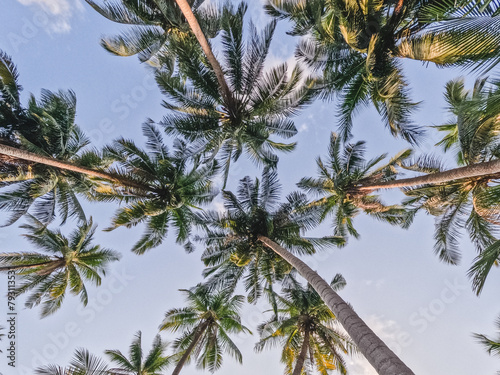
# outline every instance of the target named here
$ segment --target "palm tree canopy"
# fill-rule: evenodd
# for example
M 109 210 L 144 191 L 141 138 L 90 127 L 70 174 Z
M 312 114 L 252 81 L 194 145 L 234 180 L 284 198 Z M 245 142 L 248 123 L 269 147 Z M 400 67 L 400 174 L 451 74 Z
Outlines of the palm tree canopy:
M 228 335 L 244 332 L 251 333 L 249 329 L 241 324 L 239 312 L 243 304 L 244 297 L 240 295 L 232 295 L 231 291 L 225 290 L 211 290 L 200 284 L 188 290 L 181 290 L 186 296 L 187 306 L 183 308 L 175 308 L 166 312 L 165 317 L 159 329 L 174 332 L 182 331 L 182 334 L 173 344 L 177 357 L 187 356 L 187 361 L 195 359 L 198 368 L 204 369 L 208 368 L 212 373 L 222 366 L 222 353 L 225 352 L 242 363 L 242 354 Z M 185 352 L 191 347 L 191 352 Z
M 108 365 L 100 358 L 90 353 L 87 349 L 79 348 L 75 352 L 69 366 L 64 368 L 53 364 L 40 367 L 35 370 L 35 374 L 40 375 L 100 375 L 109 374 Z
M 420 209 L 424 209 L 431 214 L 436 216 L 435 250 L 442 260 L 456 264 L 460 258 L 459 243 L 460 230 L 465 227 L 479 254 L 468 274 L 473 278 L 473 288 L 479 293 L 484 285 L 487 274 L 500 255 L 497 235 L 499 219 L 498 214 L 498 175 L 488 175 L 475 178 L 460 180 L 444 185 L 428 185 L 404 190 L 409 197 L 406 203 Z M 458 165 L 471 165 L 497 159 L 500 154 L 500 145 L 498 136 L 500 92 L 498 82 L 488 85 L 486 79 L 478 79 L 472 91 L 466 90 L 462 78 L 448 82 L 445 95 L 449 111 L 453 116 L 450 122 L 435 127 L 445 135 L 438 143 L 446 150 L 454 150 Z M 427 158 L 414 165 L 416 170 L 429 169 L 441 170 L 442 166 L 439 161 Z
M 150 63 L 158 68 L 173 72 L 176 54 L 171 45 L 172 41 L 196 42 L 190 28 L 178 6 L 173 1 L 137 0 L 120 0 L 100 2 L 92 0 L 86 0 L 89 5 L 103 16 L 112 21 L 129 26 L 126 31 L 117 36 L 105 37 L 101 40 L 101 45 L 110 53 L 120 56 L 127 56 L 138 55 L 140 61 Z M 220 11 L 211 5 L 201 7 L 205 0 L 188 0 L 205 34 L 210 38 L 215 37 L 220 29 Z
M 209 211 L 202 214 L 200 221 L 206 225 L 206 236 L 198 239 L 207 246 L 202 258 L 208 267 L 204 274 L 210 277 L 208 284 L 224 286 L 226 288 L 234 288 L 239 280 L 243 278 L 249 301 L 254 302 L 261 296 L 263 288 L 272 290 L 273 282 L 286 280 L 293 269 L 288 263 L 258 240 L 258 236 L 264 236 L 286 247 L 295 254 L 312 254 L 319 248 L 344 244 L 343 237 L 329 237 L 317 238 L 303 237 L 302 232 L 313 227 L 319 220 L 319 214 L 317 210 L 304 211 L 302 208 L 308 203 L 305 195 L 296 192 L 288 195 L 285 203 L 278 204 L 281 190 L 276 172 L 265 168 L 261 182 L 257 178 L 253 181 L 248 177 L 241 179 L 236 195 L 228 191 L 223 191 L 225 213 Z
M 88 301 L 88 295 L 85 280 L 97 286 L 101 284 L 101 276 L 105 275 L 108 264 L 119 259 L 119 254 L 114 251 L 92 244 L 92 238 L 96 229 L 91 219 L 80 226 L 71 233 L 69 237 L 65 237 L 59 230 L 53 231 L 47 229 L 45 225 L 32 216 L 28 216 L 28 223 L 20 226 L 29 232 L 25 236 L 32 244 L 41 249 L 44 253 L 32 252 L 6 253 L 0 254 L 0 270 L 16 269 L 21 282 L 15 291 L 16 295 L 31 292 L 24 304 L 29 308 L 42 304 L 41 317 L 48 316 L 60 308 L 68 289 L 73 295 L 79 295 L 82 303 L 86 305 Z
M 498 2 L 454 1 L 384 1 L 362 2 L 347 0 L 338 1 L 316 0 L 312 1 L 272 0 L 267 7 L 268 13 L 279 19 L 290 19 L 294 25 L 291 34 L 308 36 L 299 45 L 296 55 L 312 66 L 324 72 L 323 96 L 330 97 L 333 93 L 339 96 L 340 127 L 343 138 L 347 139 L 351 135 L 352 117 L 359 107 L 372 102 L 393 135 L 398 135 L 412 143 L 416 143 L 423 132 L 410 121 L 410 114 L 415 108 L 415 103 L 411 101 L 407 84 L 398 59 L 409 58 L 433 62 L 442 66 L 457 65 L 492 66 L 498 62 L 500 49 L 498 29 Z
M 190 225 L 194 218 L 193 210 L 200 205 L 211 201 L 214 195 L 211 179 L 216 171 L 215 165 L 200 165 L 195 160 L 194 164 L 188 161 L 188 156 L 193 154 L 183 141 L 176 140 L 174 144 L 174 150 L 171 154 L 165 144 L 160 133 L 150 121 L 143 125 L 143 132 L 147 139 L 146 150 L 139 148 L 132 140 L 120 139 L 115 141 L 111 146 L 107 146 L 104 151 L 105 157 L 115 162 L 113 172 L 118 176 L 122 176 L 137 183 L 141 188 L 106 187 L 96 191 L 94 199 L 102 201 L 111 201 L 126 202 L 126 205 L 117 211 L 108 230 L 112 230 L 121 226 L 129 228 L 141 223 L 145 223 L 146 227 L 145 233 L 133 247 L 134 252 L 141 254 L 150 249 L 159 246 L 166 236 L 169 226 L 173 225 L 177 231 L 177 242 L 187 244 L 186 250 L 190 249 L 188 239 L 190 232 Z
M 40 155 L 86 167 L 102 167 L 102 161 L 95 153 L 83 150 L 89 144 L 89 140 L 75 122 L 76 108 L 76 95 L 71 91 L 60 91 L 56 93 L 43 89 L 39 101 L 31 94 L 27 108 L 23 107 L 19 101 L 20 86 L 17 82 L 18 75 L 14 65 L 8 56 L 0 50 L 0 142 Z M 85 215 L 77 195 L 84 195 L 97 184 L 80 174 L 42 165 L 2 156 L 1 161 L 0 192 L 0 209 L 10 211 L 11 214 L 5 225 L 10 225 L 29 211 L 39 220 L 46 224 L 50 223 L 58 213 L 63 224 L 69 216 L 76 218 L 81 222 L 85 221 Z
M 236 161 L 244 151 L 253 161 L 270 165 L 275 165 L 278 159 L 274 152 L 279 151 L 287 152 L 293 150 L 294 144 L 280 143 L 270 139 L 275 135 L 288 139 L 296 134 L 297 130 L 290 117 L 298 112 L 312 97 L 311 86 L 314 80 L 304 76 L 303 71 L 296 66 L 288 77 L 286 64 L 282 64 L 265 72 L 264 65 L 269 49 L 276 23 L 273 22 L 266 26 L 260 34 L 250 22 L 248 41 L 243 39 L 244 17 L 247 7 L 243 3 L 236 9 L 227 6 L 223 11 L 221 38 L 222 44 L 221 63 L 227 83 L 232 94 L 231 100 L 222 96 L 215 73 L 204 57 L 192 49 L 200 49 L 195 45 L 180 45 L 177 51 L 179 59 L 179 71 L 172 75 L 160 72 L 157 76 L 159 87 L 167 97 L 164 106 L 174 112 L 165 116 L 161 123 L 168 134 L 182 137 L 191 142 L 198 142 L 200 148 L 210 160 L 218 154 L 222 162 L 226 181 L 231 161 Z
M 351 235 L 357 238 L 359 234 L 353 224 L 353 220 L 361 211 L 375 218 L 392 224 L 407 227 L 411 221 L 411 214 L 401 206 L 395 205 L 385 206 L 377 195 L 370 195 L 370 192 L 363 192 L 356 189 L 357 185 L 368 184 L 378 181 L 390 181 L 395 179 L 398 173 L 396 167 L 411 155 L 411 150 L 405 150 L 399 153 L 384 164 L 378 165 L 387 155 L 381 155 L 367 161 L 364 157 L 365 151 L 365 141 L 360 141 L 344 145 L 341 138 L 336 134 L 332 132 L 328 149 L 328 161 L 324 163 L 321 158 L 317 158 L 318 178 L 305 177 L 300 180 L 298 186 L 310 193 L 326 196 L 311 203 L 309 207 L 315 207 L 321 209 L 321 220 L 325 219 L 329 215 L 333 217 L 333 230 L 335 236 L 344 236 Z
M 160 335 L 156 335 L 153 341 L 152 347 L 148 354 L 144 357 L 141 341 L 142 339 L 142 335 L 141 331 L 138 331 L 129 348 L 129 355 L 128 359 L 120 350 L 106 350 L 105 353 L 113 363 L 117 364 L 119 366 L 110 369 L 109 372 L 114 375 L 161 375 L 163 370 L 170 364 L 171 357 L 165 354 L 167 343 L 162 342 Z
M 327 375 L 331 369 L 343 374 L 347 373 L 346 364 L 342 354 L 356 352 L 355 346 L 348 336 L 338 330 L 334 314 L 329 309 L 318 294 L 310 285 L 304 287 L 298 283 L 294 283 L 293 287 L 285 288 L 282 296 L 276 294 L 275 298 L 278 304 L 278 314 L 259 326 L 259 331 L 262 339 L 256 344 L 256 350 L 260 351 L 268 347 L 279 345 L 283 347 L 281 360 L 286 366 L 285 374 L 291 374 L 294 370 L 302 348 L 306 339 L 307 350 L 306 355 L 308 364 L 303 367 L 302 374 L 311 374 L 314 367 L 321 375 Z M 345 281 L 339 273 L 332 281 L 331 286 L 336 290 L 340 289 L 345 285 Z

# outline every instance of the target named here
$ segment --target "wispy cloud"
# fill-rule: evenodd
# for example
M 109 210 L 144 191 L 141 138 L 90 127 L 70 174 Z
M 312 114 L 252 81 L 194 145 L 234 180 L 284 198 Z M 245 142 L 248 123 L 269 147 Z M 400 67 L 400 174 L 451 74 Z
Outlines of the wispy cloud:
M 362 357 L 359 357 L 354 359 L 349 363 L 348 364 L 348 369 L 351 374 L 362 375 L 377 375 L 377 373 L 374 369 L 368 362 L 367 360 Z
M 82 12 L 84 9 L 82 2 L 79 0 L 16 0 L 23 5 L 33 7 L 36 9 L 45 13 L 48 18 L 48 22 L 44 26 L 48 32 L 59 33 L 68 33 L 71 29 L 71 24 L 70 22 L 75 13 Z
M 376 280 L 364 280 L 364 284 L 368 287 L 373 287 L 378 290 L 380 290 L 385 284 L 385 280 L 383 279 L 380 279 Z
M 303 123 L 299 126 L 298 131 L 299 133 L 303 132 L 307 132 L 309 128 L 307 124 L 305 123 Z

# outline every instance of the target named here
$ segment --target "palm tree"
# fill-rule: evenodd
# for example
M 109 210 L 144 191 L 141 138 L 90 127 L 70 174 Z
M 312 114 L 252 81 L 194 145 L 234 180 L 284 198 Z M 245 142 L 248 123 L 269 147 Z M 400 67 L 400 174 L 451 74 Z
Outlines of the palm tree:
M 40 375 L 105 375 L 110 374 L 107 364 L 100 358 L 88 352 L 88 349 L 80 348 L 75 351 L 73 359 L 71 361 L 69 366 L 64 368 L 55 364 L 48 365 L 35 369 L 35 374 Z
M 207 285 L 234 289 L 239 281 L 243 279 L 249 302 L 255 302 L 262 294 L 264 290 L 271 291 L 276 282 L 288 282 L 292 267 L 272 251 L 261 244 L 257 237 L 262 235 L 282 244 L 297 254 L 313 254 L 316 247 L 324 247 L 343 244 L 345 240 L 341 237 L 307 238 L 301 235 L 302 230 L 313 227 L 318 220 L 318 210 L 300 210 L 307 202 L 305 194 L 293 193 L 286 197 L 286 203 L 278 204 L 281 189 L 276 172 L 265 168 L 261 182 L 257 179 L 253 182 L 248 176 L 240 180 L 237 196 L 229 191 L 223 191 L 225 213 L 209 211 L 200 214 L 200 221 L 205 225 L 206 233 L 205 237 L 198 237 L 207 247 L 201 258 L 208 267 L 204 272 L 204 276 L 210 276 Z
M 0 253 L 0 271 L 16 270 L 22 282 L 15 290 L 16 295 L 32 291 L 24 305 L 29 308 L 42 304 L 41 316 L 45 317 L 53 313 L 60 308 L 65 296 L 67 288 L 73 295 L 79 295 L 82 303 L 86 305 L 88 301 L 88 296 L 84 281 L 90 281 L 95 285 L 99 285 L 109 263 L 119 259 L 119 254 L 111 250 L 102 248 L 98 245 L 92 245 L 92 238 L 96 228 L 93 224 L 91 219 L 75 229 L 67 239 L 59 230 L 52 231 L 34 217 L 27 215 L 28 223 L 20 226 L 28 231 L 25 237 L 33 244 L 44 251 L 44 253 L 32 252 Z
M 275 165 L 278 159 L 274 151 L 292 151 L 295 144 L 278 143 L 270 139 L 273 134 L 289 139 L 298 132 L 289 117 L 297 113 L 311 98 L 312 79 L 303 77 L 303 72 L 297 67 L 292 71 L 291 76 L 287 79 L 287 64 L 282 64 L 265 73 L 264 65 L 275 27 L 275 21 L 266 26 L 260 35 L 252 25 L 250 29 L 249 41 L 243 41 L 243 20 L 247 5 L 241 4 L 235 11 L 232 7 L 224 8 L 221 33 L 224 81 L 227 81 L 228 89 L 220 89 L 218 70 L 209 65 L 188 47 L 178 49 L 179 63 L 179 70 L 176 74 L 159 73 L 156 78 L 160 88 L 167 97 L 164 106 L 174 112 L 164 117 L 162 124 L 168 134 L 185 138 L 188 142 L 198 142 L 201 151 L 211 159 L 220 151 L 219 159 L 223 160 L 224 178 L 225 184 L 231 162 L 237 160 L 244 151 L 252 160 L 268 165 Z
M 105 353 L 110 359 L 110 360 L 118 365 L 118 367 L 112 368 L 109 369 L 109 373 L 115 375 L 160 375 L 162 370 L 170 364 L 171 357 L 165 355 L 167 344 L 161 340 L 160 335 L 156 335 L 151 349 L 145 358 L 143 352 L 141 344 L 141 331 L 138 331 L 130 346 L 128 359 L 120 350 L 106 350 Z
M 340 373 L 347 374 L 346 364 L 342 354 L 355 352 L 355 347 L 349 337 L 335 329 L 336 320 L 334 315 L 321 299 L 315 290 L 309 285 L 305 288 L 298 283 L 291 287 L 283 290 L 284 296 L 276 296 L 279 304 L 278 315 L 258 327 L 262 339 L 256 345 L 256 350 L 259 351 L 277 344 L 283 347 L 281 360 L 286 364 L 285 374 L 296 375 L 312 373 L 314 366 L 321 375 L 327 375 L 332 370 L 336 370 Z M 332 289 L 339 290 L 345 285 L 345 281 L 339 273 L 331 282 Z
M 180 8 L 172 1 L 140 0 L 142 1 L 119 0 L 112 3 L 106 2 L 101 4 L 92 0 L 86 0 L 89 5 L 103 16 L 112 21 L 122 24 L 130 25 L 126 32 L 114 37 L 106 37 L 101 39 L 101 45 L 110 53 L 120 56 L 138 55 L 140 61 L 149 63 L 161 69 L 166 69 L 171 72 L 174 68 L 173 64 L 176 59 L 176 52 L 172 47 L 171 43 L 188 42 L 196 42 L 195 38 L 187 21 Z M 205 0 L 189 0 L 188 5 L 195 14 L 205 34 L 210 38 L 215 37 L 220 28 L 220 12 L 212 6 L 201 7 Z
M 100 358 L 88 352 L 88 349 L 80 348 L 75 351 L 74 357 L 71 361 L 69 366 L 64 368 L 55 364 L 48 365 L 35 369 L 35 374 L 40 375 L 105 375 L 109 374 L 107 364 Z
M 88 179 L 81 175 L 40 164 L 33 164 L 45 160 L 50 159 L 65 166 L 77 164 L 88 173 L 88 166 L 96 166 L 97 158 L 92 153 L 82 151 L 90 142 L 75 122 L 76 95 L 71 91 L 60 91 L 55 93 L 42 89 L 41 99 L 37 100 L 31 96 L 26 109 L 20 104 L 19 97 L 21 88 L 17 81 L 18 75 L 15 66 L 8 55 L 0 51 L 0 146 L 2 175 L 0 179 L 0 187 L 6 188 L 0 195 L 0 209 L 8 209 L 12 214 L 6 225 L 12 224 L 30 209 L 37 218 L 46 224 L 53 220 L 57 208 L 64 224 L 68 217 L 75 217 L 82 221 L 86 219 L 77 195 L 85 194 L 94 185 Z
M 372 102 L 392 133 L 412 143 L 416 143 L 422 131 L 411 122 L 410 116 L 416 104 L 411 101 L 400 62 L 403 57 L 434 63 L 440 66 L 461 65 L 473 65 L 479 62 L 490 62 L 490 67 L 498 62 L 500 34 L 496 32 L 500 18 L 496 16 L 498 12 L 498 2 L 457 1 L 451 2 L 410 0 L 363 2 L 348 0 L 331 1 L 323 0 L 306 1 L 272 0 L 267 7 L 269 13 L 279 19 L 290 19 L 294 25 L 291 34 L 309 36 L 299 46 L 297 53 L 299 57 L 324 73 L 323 95 L 328 98 L 335 93 L 340 97 L 340 127 L 342 136 L 345 141 L 351 133 L 353 115 L 359 107 Z
M 294 269 L 308 281 L 335 315 L 361 352 L 380 374 L 413 374 L 401 360 L 384 344 L 341 297 L 314 271 L 292 253 L 311 254 L 315 252 L 315 247 L 341 245 L 346 241 L 339 237 L 307 238 L 301 236 L 301 232 L 314 226 L 319 220 L 319 213 L 315 210 L 303 210 L 308 201 L 303 194 L 293 193 L 287 197 L 287 203 L 278 205 L 279 187 L 276 174 L 267 170 L 264 174 L 262 184 L 256 179 L 254 183 L 247 177 L 241 180 L 237 196 L 230 192 L 224 192 L 226 213 L 208 212 L 204 214 L 201 221 L 205 222 L 207 234 L 204 240 L 208 247 L 202 257 L 206 265 L 211 267 L 204 273 L 211 276 L 208 283 L 222 286 L 233 289 L 238 281 L 248 272 L 244 279 L 246 289 L 250 291 L 249 300 L 256 300 L 264 288 L 260 284 L 265 282 L 265 288 L 272 296 L 272 286 L 275 281 L 292 281 L 287 275 Z M 284 248 L 281 244 L 288 247 L 290 251 Z
M 175 332 L 183 330 L 182 336 L 174 342 L 174 348 L 177 352 L 177 364 L 171 375 L 178 375 L 185 364 L 192 359 L 196 360 L 197 367 L 204 369 L 208 368 L 212 373 L 222 366 L 222 353 L 225 352 L 235 358 L 242 363 L 242 354 L 228 335 L 232 333 L 251 332 L 241 324 L 239 312 L 243 303 L 243 296 L 234 295 L 228 290 L 211 291 L 201 284 L 188 290 L 180 290 L 187 295 L 187 307 L 178 309 L 172 309 L 166 312 L 164 320 L 160 326 L 160 330 L 165 330 Z
M 293 254 L 275 242 L 264 236 L 258 236 L 259 241 L 280 256 L 296 269 L 299 274 L 306 279 L 309 284 L 313 287 L 336 317 L 339 322 L 368 361 L 380 375 L 412 375 L 414 374 L 387 346 L 366 324 L 356 313 L 349 304 L 345 302 L 317 272 L 313 270 Z
M 176 142 L 175 156 L 169 156 L 161 136 L 151 123 L 144 124 L 143 129 L 148 138 L 148 147 L 151 151 L 150 155 L 138 148 L 133 142 L 122 139 L 115 141 L 114 145 L 106 148 L 104 157 L 93 152 L 77 153 L 89 142 L 72 121 L 61 121 L 74 119 L 75 96 L 71 92 L 67 95 L 44 92 L 40 106 L 32 100 L 33 113 L 39 113 L 39 118 L 46 118 L 46 125 L 32 143 L 18 134 L 21 143 L 15 147 L 0 144 L 0 154 L 13 158 L 9 163 L 3 163 L 2 168 L 6 171 L 2 175 L 0 186 L 17 187 L 0 195 L 0 208 L 14 211 L 8 225 L 14 222 L 26 213 L 35 200 L 33 212 L 40 221 L 47 224 L 53 219 L 57 203 L 63 222 L 70 216 L 77 216 L 84 221 L 84 212 L 74 193 L 82 193 L 89 199 L 133 202 L 118 211 L 110 229 L 124 225 L 129 227 L 146 220 L 148 228 L 146 234 L 134 247 L 134 251 L 141 253 L 160 244 L 166 235 L 168 225 L 172 222 L 178 230 L 177 237 L 178 242 L 185 242 L 189 234 L 189 220 L 192 216 L 191 208 L 211 200 L 213 196 L 210 179 L 215 171 L 214 166 L 201 166 L 196 163 L 188 173 L 187 154 L 189 150 L 182 141 Z M 57 116 L 50 116 L 50 110 L 56 112 Z M 31 162 L 22 165 L 19 160 Z M 114 161 L 118 166 L 110 166 Z
M 459 246 L 459 230 L 464 226 L 480 254 L 469 272 L 473 279 L 473 287 L 478 294 L 482 290 L 487 274 L 500 255 L 499 250 L 500 243 L 496 240 L 498 220 L 498 173 L 489 175 L 460 180 L 444 185 L 425 185 L 415 188 L 406 188 L 405 193 L 410 197 L 407 203 L 423 209 L 436 216 L 436 241 L 435 250 L 442 260 L 452 263 L 457 263 L 460 257 Z M 453 121 L 435 128 L 445 133 L 444 137 L 438 144 L 443 146 L 445 150 L 453 149 L 456 153 L 457 165 L 472 166 L 498 160 L 500 153 L 500 140 L 497 135 L 500 125 L 499 111 L 500 93 L 498 82 L 488 88 L 484 79 L 477 80 L 474 89 L 470 92 L 464 88 L 464 81 L 460 79 L 448 82 L 445 96 L 449 106 L 448 110 L 453 114 Z M 433 163 L 428 160 L 421 164 L 427 167 Z M 438 163 L 434 163 L 434 167 L 439 167 Z
M 150 249 L 160 245 L 166 236 L 169 226 L 173 225 L 177 231 L 177 243 L 186 243 L 186 251 L 191 249 L 188 239 L 190 232 L 190 225 L 194 219 L 193 209 L 197 209 L 200 204 L 210 202 L 214 196 L 211 179 L 216 171 L 215 165 L 202 165 L 189 162 L 187 158 L 193 152 L 181 141 L 177 140 L 174 145 L 174 151 L 171 155 L 159 132 L 152 123 L 148 122 L 143 125 L 143 131 L 147 139 L 147 151 L 140 148 L 131 140 L 121 139 L 117 140 L 110 146 L 106 147 L 104 151 L 105 157 L 115 161 L 116 169 L 113 174 L 133 181 L 140 187 L 136 188 L 124 189 L 118 185 L 96 190 L 94 200 L 126 202 L 124 206 L 117 211 L 108 230 L 112 230 L 122 226 L 129 228 L 141 223 L 146 223 L 145 233 L 133 247 L 134 252 L 141 254 Z
M 308 192 L 326 196 L 311 203 L 310 207 L 317 207 L 321 209 L 321 220 L 328 215 L 333 216 L 333 225 L 334 235 L 345 237 L 349 234 L 357 238 L 359 235 L 353 225 L 353 218 L 359 214 L 361 210 L 365 213 L 377 219 L 382 220 L 394 225 L 408 226 L 411 216 L 403 207 L 395 205 L 385 206 L 376 195 L 369 195 L 372 191 L 357 191 L 355 187 L 361 184 L 369 184 L 374 181 L 387 180 L 392 181 L 397 174 L 396 166 L 411 155 L 411 150 L 404 150 L 394 157 L 386 164 L 380 166 L 376 165 L 387 156 L 382 154 L 368 161 L 364 159 L 365 147 L 365 142 L 361 141 L 344 145 L 340 137 L 332 132 L 328 149 L 328 163 L 324 163 L 321 158 L 317 158 L 318 178 L 304 177 L 297 185 Z

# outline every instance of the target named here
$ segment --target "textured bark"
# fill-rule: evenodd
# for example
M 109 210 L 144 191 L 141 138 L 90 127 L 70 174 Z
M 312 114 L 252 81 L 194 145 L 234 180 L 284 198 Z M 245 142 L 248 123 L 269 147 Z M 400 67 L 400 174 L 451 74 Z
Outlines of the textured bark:
M 43 262 L 34 264 L 26 265 L 8 266 L 0 267 L 0 271 L 8 271 L 22 269 L 36 268 L 37 267 L 51 263 L 52 261 L 45 261 L 47 262 Z
M 209 323 L 208 321 L 205 321 L 198 327 L 192 342 L 191 343 L 186 350 L 184 354 L 179 361 L 176 366 L 172 373 L 172 375 L 179 375 L 180 372 L 192 351 L 195 347 L 199 341 L 207 327 L 208 327 Z
M 194 14 L 193 13 L 189 4 L 186 0 L 175 0 L 193 32 L 206 56 L 216 75 L 220 87 L 221 93 L 228 107 L 232 109 L 233 99 L 232 94 L 226 81 L 221 67 L 218 61 L 214 55 L 210 46 Z
M 385 188 L 397 188 L 415 186 L 429 184 L 438 184 L 463 179 L 493 175 L 500 173 L 500 160 L 493 160 L 495 161 L 485 162 L 457 168 L 441 172 L 434 173 L 422 176 L 397 180 L 382 182 L 375 184 L 361 185 L 354 188 L 358 190 L 373 190 Z
M 301 348 L 301 351 L 298 358 L 292 375 L 300 375 L 302 371 L 302 369 L 304 365 L 305 359 L 309 346 L 309 330 L 307 326 L 304 333 L 304 341 Z
M 344 300 L 331 288 L 329 284 L 307 265 L 288 251 L 268 238 L 263 236 L 259 236 L 260 241 L 279 255 L 295 268 L 308 282 L 314 288 L 342 325 L 360 351 L 380 375 L 415 375 L 387 346 L 364 322 Z
M 84 174 L 92 177 L 104 179 L 114 182 L 127 187 L 138 188 L 138 189 L 147 190 L 147 187 L 134 181 L 119 177 L 112 174 L 93 170 L 88 168 L 80 167 L 70 163 L 32 153 L 27 151 L 0 144 L 0 154 L 7 155 L 7 156 L 53 167 Z

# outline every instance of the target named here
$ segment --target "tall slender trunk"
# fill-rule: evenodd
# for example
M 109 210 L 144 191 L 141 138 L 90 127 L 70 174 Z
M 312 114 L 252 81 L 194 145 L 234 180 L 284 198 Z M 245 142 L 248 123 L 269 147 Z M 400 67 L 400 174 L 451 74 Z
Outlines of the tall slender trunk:
M 84 174 L 92 177 L 104 179 L 117 183 L 123 186 L 147 190 L 147 187 L 134 181 L 129 180 L 109 173 L 97 171 L 87 168 L 77 166 L 71 163 L 40 155 L 1 144 L 0 145 L 0 154 L 20 159 L 50 166 L 64 170 L 66 170 Z
M 35 268 L 52 262 L 54 261 L 45 261 L 47 262 L 42 262 L 28 265 L 24 265 L 8 266 L 0 267 L 0 271 L 8 271 L 22 269 Z
M 456 168 L 441 172 L 434 173 L 422 176 L 415 177 L 391 181 L 382 182 L 374 184 L 362 185 L 355 187 L 356 190 L 373 190 L 385 188 L 395 188 L 406 187 L 429 184 L 436 184 L 448 182 L 455 180 L 478 177 L 493 175 L 500 173 L 500 159 L 492 161 L 474 164 L 463 167 Z
M 193 340 L 186 350 L 184 354 L 179 361 L 176 366 L 172 373 L 172 375 L 179 375 L 180 372 L 192 351 L 195 347 L 206 329 L 208 327 L 209 323 L 208 321 L 204 321 L 197 329 L 197 331 L 195 334 L 193 338 Z
M 323 300 L 335 315 L 337 319 L 342 325 L 360 351 L 380 375 L 415 375 L 387 346 L 365 323 L 343 299 L 331 288 L 329 284 L 307 265 L 288 251 L 267 237 L 259 236 L 258 239 L 265 245 L 271 249 L 283 258 L 299 272 L 318 293 Z
M 189 4 L 186 0 L 175 0 L 193 32 L 205 54 L 215 73 L 220 87 L 221 93 L 227 106 L 231 109 L 233 106 L 233 97 L 225 78 L 221 67 L 218 61 L 214 55 L 210 46 L 194 14 L 193 13 Z
M 292 375 L 300 375 L 302 371 L 302 369 L 304 365 L 305 359 L 309 346 L 309 328 L 306 326 L 304 334 L 304 341 L 302 345 L 300 353 L 298 358 Z

